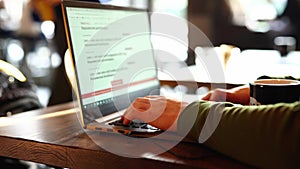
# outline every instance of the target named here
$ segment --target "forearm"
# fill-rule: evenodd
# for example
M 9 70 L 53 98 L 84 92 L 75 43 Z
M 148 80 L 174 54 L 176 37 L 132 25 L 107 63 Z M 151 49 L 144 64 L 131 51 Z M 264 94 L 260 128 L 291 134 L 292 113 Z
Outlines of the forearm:
M 300 133 L 300 104 L 278 104 L 275 106 L 249 106 L 237 107 L 227 103 L 226 107 L 216 108 L 207 102 L 200 102 L 189 105 L 181 114 L 178 121 L 178 131 L 184 134 L 188 129 L 186 121 L 193 121 L 192 116 L 196 120 L 188 135 L 196 139 L 207 146 L 217 151 L 243 162 L 262 168 L 300 168 Z M 207 118 L 209 113 L 214 113 L 215 120 L 211 120 L 213 116 Z M 217 113 L 221 114 L 221 118 L 218 120 Z M 203 134 L 203 132 L 207 132 L 209 128 L 208 134 Z M 206 127 L 208 125 L 217 127 Z M 211 123 L 207 123 L 210 121 L 214 121 Z

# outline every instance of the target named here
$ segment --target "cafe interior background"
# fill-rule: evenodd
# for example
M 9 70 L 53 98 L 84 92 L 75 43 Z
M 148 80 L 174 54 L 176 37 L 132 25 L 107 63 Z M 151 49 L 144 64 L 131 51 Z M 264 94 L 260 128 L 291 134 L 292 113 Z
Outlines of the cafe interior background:
M 161 12 L 180 17 L 187 20 L 199 28 L 207 36 L 214 46 L 219 46 L 222 44 L 229 44 L 238 47 L 241 51 L 249 49 L 257 49 L 270 50 L 275 49 L 276 44 L 273 40 L 277 37 L 289 37 L 293 43 L 295 48 L 292 50 L 298 50 L 299 46 L 295 42 L 299 41 L 299 19 L 297 18 L 300 11 L 293 3 L 297 3 L 297 0 L 290 0 L 291 6 L 288 6 L 288 0 L 104 0 L 100 3 L 121 6 L 128 6 L 138 8 L 147 9 L 154 12 Z M 59 0 L 0 0 L 0 59 L 5 60 L 19 68 L 28 78 L 33 80 L 38 87 L 37 93 L 43 105 L 48 106 L 50 97 L 56 89 L 55 86 L 58 81 L 55 79 L 57 71 L 63 64 L 63 51 L 60 51 L 56 38 L 64 37 L 64 34 L 57 33 L 60 25 L 61 19 L 57 13 L 59 9 L 56 5 Z M 179 61 L 183 62 L 187 65 L 191 65 L 195 64 L 193 60 L 185 48 L 174 48 L 175 52 L 180 55 Z M 154 38 L 153 45 L 155 49 L 155 41 L 160 41 L 159 45 L 168 48 L 169 44 Z M 188 39 L 188 29 L 183 29 L 182 35 L 184 39 Z M 167 64 L 175 61 L 162 58 L 159 60 Z M 60 100 L 52 103 L 59 103 L 67 100 Z M 187 27 L 187 23 L 177 26 Z M 151 21 L 155 24 L 155 16 Z M 63 85 L 58 88 L 63 89 Z M 182 64 L 174 64 L 179 66 Z

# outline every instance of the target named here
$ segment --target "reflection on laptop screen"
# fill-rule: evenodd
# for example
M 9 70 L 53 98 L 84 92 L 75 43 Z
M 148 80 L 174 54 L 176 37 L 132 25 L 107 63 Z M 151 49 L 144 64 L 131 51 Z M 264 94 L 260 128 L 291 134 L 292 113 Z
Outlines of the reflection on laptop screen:
M 67 5 L 66 9 L 71 48 L 72 48 L 72 54 L 75 65 L 78 86 L 81 99 L 82 108 L 92 114 L 86 115 L 88 119 L 92 120 L 99 117 L 127 107 L 134 98 L 152 94 L 157 94 L 159 85 L 150 37 L 150 28 L 149 17 L 147 11 L 139 10 L 131 10 L 120 8 L 107 8 L 68 7 Z

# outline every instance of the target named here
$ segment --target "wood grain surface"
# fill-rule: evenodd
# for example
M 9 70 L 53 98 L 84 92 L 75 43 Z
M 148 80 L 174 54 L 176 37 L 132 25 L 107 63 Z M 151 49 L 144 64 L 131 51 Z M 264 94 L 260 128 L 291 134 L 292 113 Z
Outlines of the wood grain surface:
M 151 168 L 232 168 L 252 168 L 238 162 L 211 150 L 197 143 L 187 142 L 181 142 L 170 149 L 168 147 L 172 140 L 148 139 L 142 142 L 124 138 L 114 134 L 96 133 L 91 133 L 87 134 L 81 127 L 78 120 L 72 103 L 68 103 L 55 106 L 23 113 L 9 117 L 0 118 L 0 156 L 4 156 L 56 166 L 78 169 L 113 168 L 135 168 L 139 167 L 144 169 Z M 127 147 L 121 156 L 110 152 L 95 143 L 94 138 L 112 146 Z M 144 147 L 149 147 L 153 150 L 163 151 L 161 154 L 154 155 L 148 152 L 142 152 L 141 158 L 130 158 L 125 156 L 142 149 Z M 91 135 L 95 136 L 91 140 Z

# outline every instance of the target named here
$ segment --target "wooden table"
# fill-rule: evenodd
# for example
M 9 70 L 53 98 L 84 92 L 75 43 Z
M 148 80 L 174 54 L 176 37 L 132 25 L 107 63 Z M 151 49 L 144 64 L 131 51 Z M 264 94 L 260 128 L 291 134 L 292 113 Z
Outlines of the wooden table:
M 80 126 L 72 103 L 69 103 L 32 111 L 31 111 L 8 117 L 0 118 L 0 156 L 8 157 L 56 166 L 63 167 L 83 169 L 107 168 L 144 168 L 201 168 L 252 168 L 248 166 L 226 157 L 196 143 L 186 142 L 181 142 L 171 149 L 161 154 L 153 156 L 145 152 L 143 158 L 130 158 L 116 155 L 105 150 L 93 142 L 85 131 Z M 168 144 L 168 140 L 149 139 L 142 146 L 133 142 L 126 142 L 127 146 L 135 147 L 144 146 L 151 146 L 155 149 L 163 149 L 164 145 Z M 98 133 L 97 137 L 102 140 L 116 143 L 119 139 L 117 135 Z

